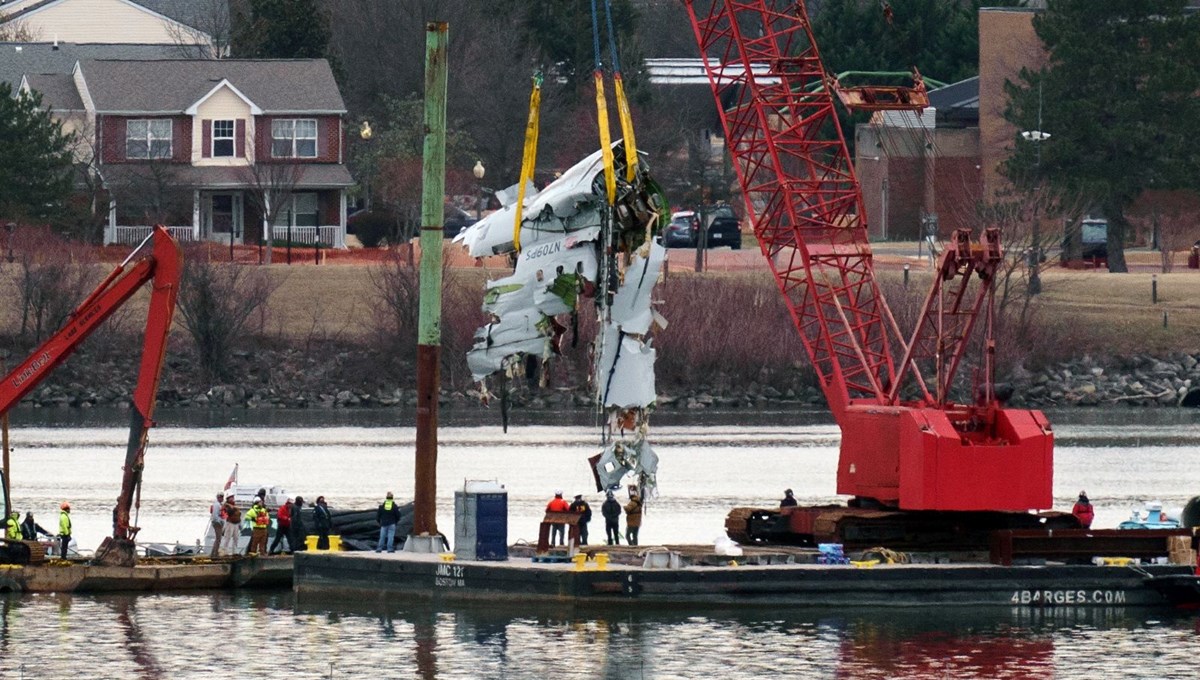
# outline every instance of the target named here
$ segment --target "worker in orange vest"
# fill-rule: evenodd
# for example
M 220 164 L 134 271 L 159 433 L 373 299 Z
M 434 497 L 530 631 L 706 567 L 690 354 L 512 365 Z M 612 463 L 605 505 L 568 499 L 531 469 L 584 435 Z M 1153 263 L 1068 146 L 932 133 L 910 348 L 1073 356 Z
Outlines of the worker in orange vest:
M 563 492 L 556 489 L 554 498 L 546 505 L 546 512 L 553 512 L 564 513 L 569 511 L 570 504 L 563 499 Z M 556 523 L 551 526 L 550 545 L 565 545 L 565 525 L 560 523 Z

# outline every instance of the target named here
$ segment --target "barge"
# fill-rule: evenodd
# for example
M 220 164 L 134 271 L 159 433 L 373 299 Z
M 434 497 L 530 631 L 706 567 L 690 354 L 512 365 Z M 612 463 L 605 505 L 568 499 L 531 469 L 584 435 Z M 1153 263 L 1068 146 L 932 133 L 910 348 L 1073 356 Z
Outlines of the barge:
M 774 557 L 761 564 L 738 562 L 747 558 L 723 558 L 718 566 L 666 559 L 667 567 L 615 563 L 599 561 L 541 562 L 532 557 L 513 557 L 505 561 L 456 561 L 449 555 L 410 553 L 307 553 L 296 555 L 294 588 L 300 600 L 367 600 L 377 603 L 423 600 L 435 603 L 475 602 L 552 603 L 571 605 L 674 606 L 787 606 L 810 607 L 849 606 L 892 607 L 945 606 L 968 607 L 1092 607 L 1167 606 L 1172 603 L 1146 581 L 1151 577 L 1192 575 L 1191 566 L 1169 564 L 1104 566 L 1057 564 L 1005 566 L 984 563 L 839 565 L 778 562 Z
M 293 556 L 279 556 L 205 559 L 197 558 L 143 558 L 133 567 L 96 565 L 87 563 L 55 560 L 28 565 L 0 565 L 0 593 L 35 593 L 155 592 L 208 589 L 255 588 L 287 588 L 292 582 Z

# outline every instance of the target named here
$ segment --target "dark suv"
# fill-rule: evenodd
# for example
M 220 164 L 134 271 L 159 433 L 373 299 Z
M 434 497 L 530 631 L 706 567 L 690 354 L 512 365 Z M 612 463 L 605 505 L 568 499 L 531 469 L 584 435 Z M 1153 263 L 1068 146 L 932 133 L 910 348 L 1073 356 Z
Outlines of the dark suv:
M 447 204 L 443 206 L 445 218 L 443 228 L 444 238 L 453 238 L 466 228 L 473 225 L 478 221 L 476 217 L 461 209 L 452 205 Z
M 709 221 L 707 247 L 711 248 L 723 246 L 728 246 L 735 250 L 740 249 L 742 237 L 740 223 L 732 208 L 727 205 L 718 205 L 705 212 Z

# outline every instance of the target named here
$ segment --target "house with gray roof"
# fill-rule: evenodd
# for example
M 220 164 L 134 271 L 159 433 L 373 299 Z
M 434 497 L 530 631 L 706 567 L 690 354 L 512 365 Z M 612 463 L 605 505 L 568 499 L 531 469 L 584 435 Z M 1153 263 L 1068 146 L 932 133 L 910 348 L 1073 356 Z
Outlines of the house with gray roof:
M 228 0 L 11 0 L 0 5 L 0 28 L 28 36 L 27 40 L 50 42 L 158 44 L 182 47 L 206 46 L 211 49 L 218 44 L 227 44 L 229 23 Z
M 166 224 L 178 239 L 257 244 L 267 239 L 344 248 L 346 227 L 346 190 L 353 182 L 343 159 L 345 105 L 326 60 L 97 60 L 80 60 L 70 74 L 24 74 L 21 87 L 42 93 L 44 105 L 57 114 L 82 110 L 84 122 L 75 126 L 93 151 L 92 166 L 112 198 L 105 243 L 137 243 L 155 222 Z

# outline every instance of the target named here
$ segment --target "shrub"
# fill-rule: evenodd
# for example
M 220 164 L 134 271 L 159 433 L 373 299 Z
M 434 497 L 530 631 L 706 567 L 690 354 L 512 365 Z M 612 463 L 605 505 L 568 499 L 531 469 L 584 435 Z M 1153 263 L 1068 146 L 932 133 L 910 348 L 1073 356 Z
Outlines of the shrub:
M 356 214 L 348 220 L 348 231 L 355 235 L 364 247 L 373 248 L 378 247 L 386 240 L 390 240 L 397 227 L 395 216 L 385 211 L 370 211 Z
M 229 364 L 232 351 L 238 341 L 245 341 L 251 318 L 264 307 L 279 284 L 272 280 L 265 269 L 237 264 L 217 263 L 208 260 L 199 252 L 193 251 L 186 256 L 178 300 L 178 309 L 182 323 L 194 341 L 201 368 L 207 380 L 216 381 L 228 378 Z

